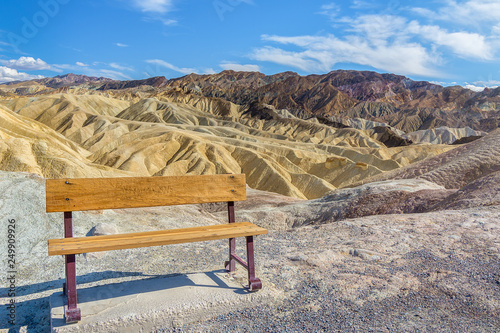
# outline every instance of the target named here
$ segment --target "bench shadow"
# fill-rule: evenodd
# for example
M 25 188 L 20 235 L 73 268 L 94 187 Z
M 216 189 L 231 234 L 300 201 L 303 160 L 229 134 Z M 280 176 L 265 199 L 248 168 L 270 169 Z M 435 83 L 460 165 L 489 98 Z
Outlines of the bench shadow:
M 105 281 L 105 280 L 123 277 L 142 276 L 150 276 L 139 272 L 131 272 L 109 271 L 103 271 L 101 272 L 89 273 L 77 276 L 77 283 L 86 283 L 100 281 Z M 27 285 L 16 286 L 16 296 L 25 296 L 34 293 L 56 289 L 62 288 L 62 284 L 64 283 L 64 279 L 60 278 L 62 279 L 53 280 L 46 282 L 39 283 L 35 283 Z M 8 294 L 9 288 L 0 288 L 0 297 L 4 297 Z
M 247 293 L 243 287 L 238 288 L 230 286 L 220 278 L 217 274 L 221 274 L 225 272 L 224 270 L 214 270 L 216 271 L 198 273 L 182 274 L 156 275 L 136 280 L 118 282 L 114 283 L 102 284 L 98 286 L 86 287 L 78 287 L 79 304 L 113 298 L 158 291 L 188 286 L 192 286 L 223 289 L 232 289 L 234 293 L 241 294 Z M 203 282 L 199 282 L 191 277 L 201 274 L 207 277 Z M 210 283 L 203 283 L 210 280 Z
M 238 295 L 248 293 L 243 286 L 234 287 L 227 284 L 219 275 L 225 273 L 224 269 L 207 272 L 197 272 L 186 274 L 149 275 L 138 272 L 131 272 L 109 271 L 90 273 L 77 277 L 78 304 L 85 306 L 86 303 L 112 299 L 127 296 L 158 291 L 164 291 L 180 287 L 193 286 L 231 290 Z M 12 325 L 5 320 L 0 320 L 0 330 L 7 329 L 9 333 L 20 332 L 27 328 L 27 332 L 40 332 L 40 320 L 49 320 L 46 324 L 50 327 L 50 309 L 49 302 L 50 296 L 43 296 L 35 298 L 20 302 L 16 302 L 16 325 Z M 27 296 L 38 293 L 53 290 L 56 295 L 62 295 L 62 285 L 64 278 L 46 282 L 16 287 L 16 296 Z M 126 281 L 106 283 L 106 279 L 127 278 L 137 279 Z M 7 319 L 8 311 L 7 306 L 3 305 L 0 311 L 0 316 Z M 0 295 L 5 296 L 8 292 L 8 288 L 0 288 Z M 100 281 L 99 285 L 93 286 L 84 286 L 87 284 Z M 194 277 L 203 276 L 201 280 Z

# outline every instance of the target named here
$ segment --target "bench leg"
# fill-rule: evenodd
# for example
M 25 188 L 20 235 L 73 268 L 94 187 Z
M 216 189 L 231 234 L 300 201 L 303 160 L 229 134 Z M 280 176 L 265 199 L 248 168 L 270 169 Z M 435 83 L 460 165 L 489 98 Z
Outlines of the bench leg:
M 234 238 L 230 238 L 229 241 L 229 260 L 225 262 L 225 268 L 227 272 L 234 272 L 236 268 L 236 259 L 235 261 L 234 257 L 236 254 L 236 239 Z M 234 223 L 235 221 L 235 217 L 234 202 L 230 201 L 229 203 L 228 201 L 228 222 L 230 223 Z
M 229 238 L 229 261 L 225 261 L 225 267 L 226 271 L 230 273 L 235 271 L 236 267 L 236 261 L 248 270 L 249 290 L 254 291 L 258 290 L 262 288 L 261 280 L 255 277 L 254 247 L 253 236 L 246 236 L 247 248 L 247 262 L 246 262 L 238 256 L 236 254 L 236 242 L 235 238 Z M 235 219 L 234 202 L 228 202 L 228 217 L 229 223 L 234 223 Z
M 65 270 L 66 280 L 63 286 L 63 291 L 66 296 L 67 300 L 67 304 L 65 307 L 65 315 L 66 323 L 70 323 L 77 322 L 81 320 L 81 314 L 80 310 L 77 306 L 76 272 L 75 254 L 70 255 L 65 255 Z M 64 212 L 65 238 L 72 237 L 72 212 Z
M 249 289 L 250 291 L 254 291 L 258 290 L 262 288 L 262 284 L 261 280 L 255 277 L 255 272 L 254 251 L 254 247 L 253 236 L 248 236 L 246 237 L 247 247 L 247 264 L 249 285 Z
M 235 271 L 236 267 L 236 261 L 234 258 L 234 257 L 236 254 L 236 239 L 234 238 L 230 238 L 229 241 L 229 261 L 226 261 L 225 263 L 225 267 L 226 271 L 231 273 Z
M 80 310 L 77 306 L 76 274 L 75 255 L 73 254 L 71 255 L 66 255 L 65 261 L 66 271 L 66 282 L 64 288 L 65 293 L 67 298 L 67 305 L 65 308 L 65 315 L 66 323 L 76 322 L 81 320 L 81 314 Z

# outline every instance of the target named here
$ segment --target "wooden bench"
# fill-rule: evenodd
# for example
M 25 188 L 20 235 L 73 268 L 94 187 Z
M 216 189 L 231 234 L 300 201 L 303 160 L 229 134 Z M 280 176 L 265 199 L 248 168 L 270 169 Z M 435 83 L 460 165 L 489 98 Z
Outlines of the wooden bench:
M 248 270 L 249 290 L 254 291 L 261 289 L 262 283 L 255 275 L 253 236 L 267 233 L 267 229 L 262 228 L 248 222 L 235 222 L 234 201 L 246 200 L 246 183 L 244 174 L 236 175 L 215 175 L 160 177 L 91 178 L 67 179 L 47 179 L 46 184 L 46 212 L 64 212 L 64 239 L 49 239 L 48 244 L 48 255 L 64 255 L 66 276 L 63 291 L 67 298 L 65 309 L 66 323 L 80 321 L 81 312 L 77 304 L 75 254 L 172 244 L 223 239 L 229 238 L 229 260 L 225 262 L 225 269 L 229 272 L 233 272 L 237 262 Z M 78 211 L 146 207 L 204 203 L 227 202 L 229 223 L 225 224 L 188 228 L 111 235 L 80 237 L 73 237 L 72 226 L 72 211 Z M 235 237 L 246 237 L 247 251 L 247 262 L 235 254 Z

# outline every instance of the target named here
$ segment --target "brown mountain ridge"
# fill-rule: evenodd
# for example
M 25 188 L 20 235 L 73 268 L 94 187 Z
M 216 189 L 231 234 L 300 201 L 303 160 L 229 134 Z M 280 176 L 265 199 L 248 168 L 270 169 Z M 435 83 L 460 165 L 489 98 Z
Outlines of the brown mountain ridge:
M 477 92 L 458 86 L 445 87 L 424 81 L 414 81 L 401 75 L 387 74 L 365 71 L 337 70 L 326 74 L 302 76 L 294 72 L 286 72 L 270 75 L 257 72 L 238 72 L 227 70 L 216 74 L 204 75 L 192 74 L 168 80 L 164 77 L 154 77 L 142 80 L 121 81 L 70 74 L 61 76 L 0 86 L 0 94 L 28 95 L 54 93 L 54 89 L 65 87 L 77 87 L 108 92 L 115 90 L 123 91 L 127 89 L 138 90 L 151 89 L 161 91 L 180 89 L 187 93 L 209 97 L 221 98 L 239 105 L 249 105 L 254 102 L 268 104 L 278 109 L 285 109 L 302 118 L 318 117 L 357 118 L 385 123 L 397 129 L 407 132 L 436 128 L 442 126 L 457 128 L 468 126 L 475 130 L 492 131 L 500 126 L 500 88 L 492 89 Z

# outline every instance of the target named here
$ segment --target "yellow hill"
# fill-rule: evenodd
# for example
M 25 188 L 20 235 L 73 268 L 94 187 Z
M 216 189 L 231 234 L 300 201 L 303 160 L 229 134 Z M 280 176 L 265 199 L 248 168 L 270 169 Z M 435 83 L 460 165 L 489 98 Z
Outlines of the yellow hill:
M 222 173 L 245 173 L 250 187 L 300 198 L 318 198 L 333 190 L 381 173 L 399 168 L 451 149 L 445 145 L 415 145 L 404 147 L 388 148 L 364 131 L 355 129 L 338 129 L 325 125 L 292 117 L 278 117 L 268 120 L 247 116 L 245 107 L 219 99 L 186 94 L 177 90 L 166 92 L 87 92 L 79 88 L 78 93 L 62 93 L 0 100 L 2 108 L 2 160 L 2 170 L 35 172 L 46 177 L 70 176 L 139 175 L 143 176 Z

